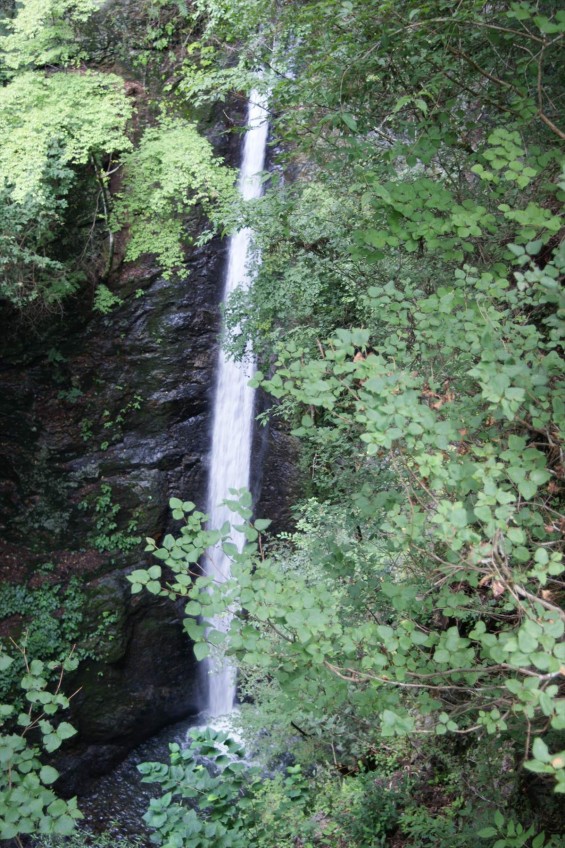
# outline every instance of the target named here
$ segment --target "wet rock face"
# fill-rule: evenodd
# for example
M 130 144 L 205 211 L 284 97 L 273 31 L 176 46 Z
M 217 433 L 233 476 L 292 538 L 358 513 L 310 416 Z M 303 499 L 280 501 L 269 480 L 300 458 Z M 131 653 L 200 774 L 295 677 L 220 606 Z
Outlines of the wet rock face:
M 144 593 L 132 596 L 124 576 L 113 572 L 89 587 L 89 611 L 93 625 L 99 624 L 102 610 L 110 621 L 102 636 L 103 644 L 98 646 L 104 659 L 84 663 L 68 682 L 70 687 L 79 691 L 72 700 L 71 720 L 78 731 L 78 743 L 72 742 L 56 762 L 61 775 L 60 786 L 67 794 L 81 793 L 92 778 L 106 773 L 124 758 L 131 749 L 165 725 L 198 713 L 201 708 L 203 676 L 198 668 L 188 639 L 179 624 L 183 609 Z
M 61 315 L 42 316 L 30 326 L 0 302 L 0 537 L 14 545 L 25 543 L 27 550 L 58 562 L 58 551 L 93 549 L 106 554 L 106 571 L 124 564 L 124 553 L 141 549 L 136 537 L 159 536 L 167 530 L 168 498 L 176 494 L 204 506 L 214 379 L 221 317 L 220 310 L 227 244 L 216 238 L 204 247 L 186 249 L 186 279 L 163 280 L 151 259 L 118 265 L 107 285 L 123 303 L 104 317 L 92 311 L 92 293 L 86 286 Z M 233 167 L 238 165 L 240 136 L 226 134 L 225 112 L 221 109 L 206 118 L 207 134 L 218 152 Z M 245 103 L 231 104 L 234 123 L 244 123 Z M 127 235 L 124 231 L 116 236 L 116 261 L 124 252 Z M 195 219 L 187 226 L 195 236 L 205 223 Z
M 92 529 L 92 512 L 98 513 L 99 537 L 109 530 L 105 524 L 117 523 L 116 532 L 132 536 L 162 533 L 164 513 L 168 497 L 179 492 L 201 505 L 205 495 L 212 384 L 217 353 L 218 315 L 225 247 L 215 243 L 196 254 L 190 264 L 190 276 L 183 282 L 162 280 L 149 268 L 135 268 L 121 282 L 120 291 L 125 293 L 124 304 L 110 315 L 92 320 L 74 337 L 50 337 L 48 350 L 38 348 L 38 361 L 6 368 L 1 412 L 6 439 L 3 461 L 6 482 L 0 512 L 2 534 L 14 543 L 25 535 L 28 546 L 38 550 L 85 547 L 105 548 Z M 112 504 L 99 503 L 105 494 Z M 109 517 L 116 503 L 121 508 Z M 42 343 L 30 338 L 30 346 Z
M 1 459 L 0 522 L 4 545 L 0 550 L 0 580 L 28 581 L 39 563 L 53 562 L 50 580 L 64 581 L 75 575 L 84 580 L 88 613 L 83 632 L 96 633 L 99 643 L 86 646 L 101 659 L 84 663 L 67 683 L 67 691 L 80 690 L 73 701 L 70 719 L 79 732 L 57 763 L 66 792 L 80 791 L 87 779 L 111 769 L 132 747 L 166 724 L 197 713 L 203 707 L 200 677 L 182 623 L 182 608 L 144 593 L 132 596 L 124 574 L 132 567 L 147 567 L 143 537 L 160 537 L 169 530 L 168 499 L 179 494 L 203 507 L 205 500 L 213 381 L 216 361 L 225 246 L 217 241 L 192 255 L 187 281 L 163 281 L 150 266 L 131 268 L 120 277 L 119 293 L 125 303 L 107 317 L 93 317 L 65 335 L 52 326 L 44 338 L 28 337 L 24 347 L 7 350 L 0 378 Z
M 252 451 L 253 457 L 250 486 L 254 497 L 256 517 L 268 517 L 271 521 L 269 532 L 275 535 L 283 531 L 288 531 L 295 525 L 290 506 L 298 500 L 303 483 L 298 467 L 298 458 L 299 446 L 298 439 L 290 434 L 288 425 L 274 415 L 266 426 L 256 425 L 254 434 Z M 255 412 L 257 417 L 272 407 L 273 399 L 268 397 L 262 389 L 256 392 Z
M 93 293 L 86 292 L 67 306 L 65 314 L 48 316 L 33 326 L 26 325 L 7 309 L 0 314 L 0 581 L 40 583 L 37 566 L 50 562 L 50 582 L 64 582 L 79 575 L 87 595 L 88 620 L 84 624 L 85 634 L 97 632 L 96 661 L 85 662 L 68 683 L 68 692 L 81 688 L 73 703 L 71 719 L 79 732 L 58 763 L 68 791 L 78 791 L 86 779 L 109 770 L 134 746 L 166 724 L 197 712 L 202 706 L 201 680 L 182 623 L 182 608 L 143 593 L 132 597 L 125 576 L 131 568 L 148 566 L 143 540 L 147 536 L 159 539 L 172 529 L 167 501 L 177 495 L 205 509 L 214 381 L 221 319 L 220 310 L 227 245 L 216 239 L 204 247 L 189 251 L 186 280 L 164 280 L 150 261 L 119 267 L 109 285 L 123 304 L 104 317 L 89 308 Z M 252 483 L 258 515 L 271 518 L 276 531 L 289 527 L 288 503 L 296 487 L 294 440 L 278 425 L 255 432 Z M 237 164 L 238 137 L 222 151 L 233 164 Z M 218 124 L 215 142 L 227 146 Z M 258 396 L 258 412 L 265 408 L 265 398 Z
M 87 620 L 83 622 L 87 650 L 99 659 L 82 662 L 78 672 L 66 681 L 67 692 L 79 691 L 73 700 L 70 719 L 79 731 L 57 760 L 64 792 L 80 791 L 88 779 L 115 766 L 131 748 L 167 724 L 197 713 L 203 706 L 200 675 L 183 624 L 183 608 L 144 593 L 132 596 L 125 575 L 131 568 L 148 566 L 144 537 L 160 538 L 171 529 L 168 501 L 175 494 L 205 507 L 214 379 L 217 356 L 226 244 L 218 240 L 188 252 L 186 280 L 164 280 L 150 260 L 120 267 L 108 285 L 123 303 L 104 317 L 90 310 L 91 293 L 84 291 L 76 302 L 67 304 L 65 316 L 51 315 L 29 327 L 7 309 L 0 315 L 0 581 L 38 583 L 37 566 L 50 562 L 49 582 L 64 582 L 78 575 L 86 595 Z

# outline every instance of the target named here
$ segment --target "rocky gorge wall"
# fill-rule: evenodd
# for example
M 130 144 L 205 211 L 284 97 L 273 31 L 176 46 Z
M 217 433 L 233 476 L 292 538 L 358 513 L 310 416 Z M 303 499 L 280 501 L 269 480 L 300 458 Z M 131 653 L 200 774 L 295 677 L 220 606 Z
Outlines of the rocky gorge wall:
M 226 243 L 217 239 L 187 256 L 187 280 L 164 280 L 150 261 L 120 266 L 111 281 L 111 289 L 123 302 L 106 316 L 95 315 L 84 300 L 67 304 L 64 315 L 52 315 L 31 328 L 7 309 L 0 317 L 0 582 L 5 583 L 64 583 L 78 576 L 86 597 L 83 633 L 99 631 L 90 654 L 67 684 L 80 692 L 74 697 L 71 719 L 78 732 L 58 763 L 68 792 L 79 790 L 87 777 L 106 772 L 136 744 L 166 724 L 198 712 L 203 702 L 202 683 L 182 623 L 182 609 L 143 593 L 132 597 L 125 576 L 130 569 L 148 564 L 143 541 L 146 536 L 160 538 L 169 528 L 168 498 L 179 495 L 205 508 L 215 366 L 217 358 Z M 273 518 L 276 530 L 287 526 L 290 494 L 296 483 L 293 440 L 281 430 L 269 428 L 256 431 L 253 481 L 257 514 Z M 21 633 L 27 626 L 25 614 L 0 623 L 0 635 Z M 222 152 L 237 163 L 238 138 L 234 136 Z

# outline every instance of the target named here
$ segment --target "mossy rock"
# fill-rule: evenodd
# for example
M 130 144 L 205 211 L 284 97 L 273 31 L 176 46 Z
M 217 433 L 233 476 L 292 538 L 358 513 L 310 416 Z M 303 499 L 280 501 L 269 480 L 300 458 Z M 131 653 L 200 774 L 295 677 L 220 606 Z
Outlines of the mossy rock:
M 127 623 L 129 592 L 129 587 L 121 573 L 111 573 L 85 588 L 86 601 L 84 610 L 83 627 L 86 637 L 81 646 L 105 664 L 117 662 L 124 654 L 128 643 Z

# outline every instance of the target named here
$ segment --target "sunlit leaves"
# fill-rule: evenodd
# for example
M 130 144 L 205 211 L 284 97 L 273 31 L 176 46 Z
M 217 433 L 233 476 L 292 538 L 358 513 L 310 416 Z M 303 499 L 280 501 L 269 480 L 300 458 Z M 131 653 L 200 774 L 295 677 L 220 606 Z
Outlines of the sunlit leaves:
M 0 159 L 0 181 L 9 189 L 12 202 L 22 204 L 31 196 L 39 207 L 53 204 L 54 182 L 58 180 L 68 181 L 72 180 L 71 166 L 86 163 L 92 153 L 114 152 L 131 147 L 124 131 L 132 106 L 124 94 L 122 81 L 117 76 L 95 73 L 49 75 L 37 72 L 17 75 L 15 80 L 0 91 L 0 130 L 4 138 Z
M 124 130 L 131 113 L 131 104 L 125 96 L 122 81 L 114 75 L 95 73 L 46 73 L 38 71 L 25 71 L 0 90 L 0 131 L 4 140 L 0 154 L 0 194 L 3 199 L 3 210 L 0 219 L 0 241 L 3 245 L 0 263 L 0 291 L 20 307 L 39 299 L 48 303 L 60 300 L 77 286 L 77 279 L 61 260 L 50 257 L 46 245 L 51 243 L 56 232 L 61 231 L 70 192 L 76 181 L 76 167 L 85 167 L 93 155 L 105 155 L 130 148 L 130 143 Z
M 183 244 L 188 238 L 184 217 L 199 204 L 210 216 L 218 206 L 229 202 L 235 175 L 214 156 L 210 143 L 199 134 L 194 124 L 182 119 L 163 118 L 159 125 L 146 130 L 137 148 L 125 158 L 126 178 L 126 192 L 115 211 L 116 225 L 128 223 L 131 229 L 126 258 L 134 260 L 144 253 L 155 253 L 167 276 L 183 267 Z
M 100 0 L 26 0 L 18 5 L 18 12 L 14 19 L 5 21 L 8 34 L 0 37 L 0 48 L 3 52 L 3 60 L 9 69 L 21 69 L 27 67 L 43 68 L 47 66 L 66 65 L 72 61 L 77 62 L 81 57 L 80 26 L 102 5 Z

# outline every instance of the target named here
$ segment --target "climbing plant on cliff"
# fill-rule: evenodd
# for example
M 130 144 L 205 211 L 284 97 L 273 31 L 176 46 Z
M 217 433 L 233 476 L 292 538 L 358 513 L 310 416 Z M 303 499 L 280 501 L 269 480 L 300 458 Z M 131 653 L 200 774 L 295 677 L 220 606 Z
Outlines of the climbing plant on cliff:
M 19 6 L 15 16 L 4 21 L 6 32 L 0 39 L 5 84 L 0 93 L 0 130 L 3 140 L 0 156 L 0 195 L 2 199 L 0 225 L 1 258 L 0 263 L 0 294 L 21 308 L 36 302 L 48 306 L 60 301 L 77 287 L 82 277 L 76 245 L 67 244 L 69 225 L 68 212 L 73 200 L 72 192 L 78 185 L 86 196 L 96 195 L 96 178 L 102 178 L 102 160 L 131 146 L 125 129 L 133 111 L 120 78 L 115 75 L 79 69 L 78 64 L 83 57 L 80 31 L 86 20 L 99 4 L 89 1 L 77 4 L 53 1 L 44 3 L 28 0 Z M 86 217 L 78 251 L 87 250 L 99 213 L 85 204 L 82 214 Z
M 94 166 L 106 156 L 131 146 L 125 130 L 132 108 L 124 93 L 121 80 L 112 74 L 62 72 L 50 74 L 38 71 L 27 71 L 18 75 L 0 91 L 0 130 L 4 140 L 0 154 L 0 190 L 3 198 L 0 236 L 2 247 L 0 286 L 2 295 L 21 307 L 38 299 L 48 305 L 59 301 L 76 288 L 80 279 L 80 268 L 72 254 L 69 260 L 57 244 L 58 239 L 64 241 L 68 207 L 81 172 Z M 95 223 L 86 212 L 89 229 Z

